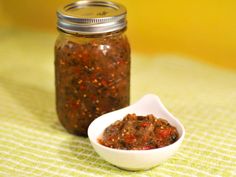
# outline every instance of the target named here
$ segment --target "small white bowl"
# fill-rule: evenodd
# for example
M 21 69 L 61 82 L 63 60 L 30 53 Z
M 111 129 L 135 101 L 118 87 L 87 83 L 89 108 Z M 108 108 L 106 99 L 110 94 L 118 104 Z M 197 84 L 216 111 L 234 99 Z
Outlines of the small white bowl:
M 168 111 L 161 102 L 158 96 L 151 94 L 147 94 L 134 104 L 119 110 L 114 111 L 103 115 L 94 120 L 90 125 L 88 129 L 88 136 L 93 147 L 98 154 L 104 159 L 114 165 L 120 168 L 133 171 L 142 170 L 146 170 L 153 167 L 158 165 L 169 158 L 177 151 L 183 140 L 185 135 L 185 130 L 183 126 L 178 119 L 177 119 L 170 113 Z M 148 150 L 121 150 L 109 148 L 102 145 L 98 143 L 98 139 L 109 125 L 113 123 L 117 120 L 121 120 L 128 114 L 133 114 L 145 116 L 152 113 L 155 117 L 160 118 L 166 119 L 171 125 L 176 127 L 179 134 L 179 139 L 174 143 L 170 145 L 160 148 Z

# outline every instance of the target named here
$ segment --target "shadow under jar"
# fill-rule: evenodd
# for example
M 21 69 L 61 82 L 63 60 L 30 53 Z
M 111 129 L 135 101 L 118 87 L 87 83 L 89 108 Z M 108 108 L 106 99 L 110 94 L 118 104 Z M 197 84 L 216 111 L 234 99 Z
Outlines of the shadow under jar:
M 58 116 L 61 123 L 66 128 L 68 132 L 79 135 L 87 136 L 87 129 L 90 123 L 97 117 L 105 113 L 116 110 L 129 105 L 130 93 L 130 48 L 128 40 L 124 33 L 126 29 L 126 9 L 121 5 L 116 3 L 105 1 L 86 1 L 82 0 L 62 7 L 57 11 L 58 19 L 58 26 L 59 34 L 55 46 L 56 106 Z

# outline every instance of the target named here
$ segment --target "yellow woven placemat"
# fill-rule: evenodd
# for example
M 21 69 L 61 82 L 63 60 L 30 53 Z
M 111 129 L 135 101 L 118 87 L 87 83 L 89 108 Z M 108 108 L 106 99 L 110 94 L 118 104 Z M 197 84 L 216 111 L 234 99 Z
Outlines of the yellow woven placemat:
M 167 108 L 182 121 L 186 129 L 186 137 L 179 151 L 170 159 L 161 165 L 148 171 L 136 172 L 129 172 L 118 169 L 101 159 L 93 150 L 87 138 L 78 137 L 68 134 L 59 124 L 55 111 L 54 94 L 53 46 L 55 35 L 33 32 L 27 32 L 9 29 L 0 29 L 0 36 L 1 40 L 0 47 L 0 176 L 7 177 L 14 176 L 63 176 L 133 176 L 144 177 L 151 176 L 155 177 L 160 176 L 236 176 L 236 72 L 225 70 L 171 55 L 163 55 L 150 58 L 140 55 L 132 55 L 132 103 L 147 93 L 154 93 L 160 96 Z

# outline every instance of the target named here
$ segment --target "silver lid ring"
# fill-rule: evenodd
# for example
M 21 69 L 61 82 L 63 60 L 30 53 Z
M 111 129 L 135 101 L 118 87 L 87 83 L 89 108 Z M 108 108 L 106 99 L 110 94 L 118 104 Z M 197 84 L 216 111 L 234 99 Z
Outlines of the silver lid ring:
M 104 33 L 121 30 L 127 26 L 126 13 L 127 13 L 125 7 L 120 4 L 112 2 L 107 1 L 89 0 L 81 0 L 70 4 L 65 5 L 58 9 L 57 14 L 58 20 L 57 24 L 58 28 L 64 31 L 69 33 L 90 34 L 95 34 Z

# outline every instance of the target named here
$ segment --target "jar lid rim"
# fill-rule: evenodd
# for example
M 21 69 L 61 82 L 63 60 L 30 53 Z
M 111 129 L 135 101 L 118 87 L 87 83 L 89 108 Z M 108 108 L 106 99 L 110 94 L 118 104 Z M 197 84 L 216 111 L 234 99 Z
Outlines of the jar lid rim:
M 62 30 L 70 33 L 93 34 L 103 33 L 115 31 L 123 29 L 127 26 L 126 14 L 127 14 L 126 8 L 122 5 L 118 3 L 110 1 L 100 0 L 80 0 L 75 2 L 61 6 L 57 11 L 57 16 L 58 20 L 57 24 L 58 28 Z

